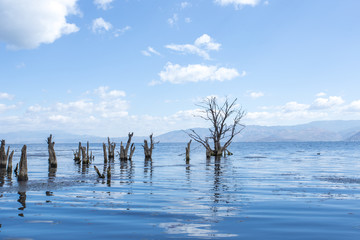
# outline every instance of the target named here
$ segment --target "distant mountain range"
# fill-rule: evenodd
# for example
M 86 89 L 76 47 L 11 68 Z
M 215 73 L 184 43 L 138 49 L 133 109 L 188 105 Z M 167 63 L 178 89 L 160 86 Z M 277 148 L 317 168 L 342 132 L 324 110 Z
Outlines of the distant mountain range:
M 360 120 L 338 120 L 336 121 L 318 121 L 300 125 L 288 126 L 267 126 L 249 125 L 238 135 L 234 138 L 233 142 L 273 142 L 296 141 L 360 141 Z M 48 131 L 41 131 L 31 132 L 24 132 L 0 133 L 0 139 L 4 139 L 9 143 L 45 143 L 47 137 L 51 133 Z M 52 131 L 55 141 L 59 143 L 72 143 L 89 141 L 93 143 L 107 142 L 107 138 L 88 135 L 77 135 L 59 131 Z M 191 138 L 185 133 L 190 130 L 176 130 L 155 137 L 156 141 L 164 142 L 186 142 Z M 201 136 L 204 137 L 208 135 L 209 131 L 207 128 L 197 128 L 193 129 Z M 142 142 L 148 136 L 133 136 L 133 142 Z M 110 139 L 116 142 L 127 141 L 127 136 L 122 137 L 112 138 Z

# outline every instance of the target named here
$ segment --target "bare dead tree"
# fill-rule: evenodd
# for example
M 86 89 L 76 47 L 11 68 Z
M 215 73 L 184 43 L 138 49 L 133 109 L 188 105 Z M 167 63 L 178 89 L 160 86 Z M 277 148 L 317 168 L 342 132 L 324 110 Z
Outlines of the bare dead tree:
M 225 101 L 221 106 L 218 102 L 216 96 L 207 98 L 199 104 L 197 106 L 201 108 L 201 115 L 197 116 L 211 123 L 211 127 L 209 128 L 210 136 L 205 138 L 201 137 L 196 131 L 192 129 L 187 133 L 192 139 L 201 144 L 206 148 L 206 153 L 207 157 L 214 156 L 221 156 L 225 152 L 232 142 L 233 138 L 237 135 L 243 130 L 245 126 L 241 122 L 242 118 L 245 116 L 245 112 L 242 108 L 237 106 L 236 103 L 237 99 L 230 101 L 227 97 Z M 210 145 L 209 140 L 213 142 L 213 146 Z

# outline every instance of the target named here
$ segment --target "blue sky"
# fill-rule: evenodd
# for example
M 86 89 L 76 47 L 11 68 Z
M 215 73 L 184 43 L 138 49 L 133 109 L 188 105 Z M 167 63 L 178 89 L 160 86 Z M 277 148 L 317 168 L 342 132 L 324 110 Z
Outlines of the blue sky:
M 0 0 L 0 133 L 25 130 L 61 130 L 82 134 L 92 134 L 102 136 L 122 136 L 133 130 L 136 135 L 159 134 L 172 130 L 208 126 L 205 122 L 192 116 L 198 111 L 195 104 L 208 96 L 217 96 L 220 100 L 227 96 L 231 99 L 237 98 L 247 113 L 243 121 L 247 124 L 274 125 L 290 125 L 319 120 L 360 119 L 359 71 L 360 59 L 360 0 L 196 0 L 94 0 Z

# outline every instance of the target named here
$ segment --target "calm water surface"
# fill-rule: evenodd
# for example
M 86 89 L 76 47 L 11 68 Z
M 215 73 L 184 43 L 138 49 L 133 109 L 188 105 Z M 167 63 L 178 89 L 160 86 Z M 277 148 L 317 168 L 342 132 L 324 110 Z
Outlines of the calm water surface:
M 47 145 L 39 144 L 28 145 L 28 157 L 29 179 L 27 183 L 18 183 L 15 178 L 0 172 L 0 239 L 328 239 L 360 239 L 360 143 L 326 143 L 234 143 L 230 149 L 235 155 L 219 160 L 206 160 L 204 151 L 194 145 L 189 165 L 184 160 L 185 144 L 157 144 L 151 161 L 144 161 L 142 146 L 137 144 L 133 162 L 122 162 L 116 159 L 111 165 L 112 172 L 111 181 L 99 179 L 93 168 L 93 164 L 103 171 L 102 144 L 90 144 L 96 159 L 89 167 L 74 164 L 72 150 L 77 148 L 77 144 L 55 144 L 58 161 L 58 169 L 49 173 Z M 20 145 L 10 145 L 16 152 L 14 158 L 14 167 L 20 157 Z

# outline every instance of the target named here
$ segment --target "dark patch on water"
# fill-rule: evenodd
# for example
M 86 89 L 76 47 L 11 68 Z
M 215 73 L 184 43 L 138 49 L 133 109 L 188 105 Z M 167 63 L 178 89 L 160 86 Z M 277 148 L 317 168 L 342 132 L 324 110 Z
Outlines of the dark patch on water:
M 326 181 L 336 183 L 350 183 L 359 184 L 360 182 L 360 178 L 356 178 L 342 177 L 332 176 L 328 176 L 330 177 L 314 177 L 322 181 Z

